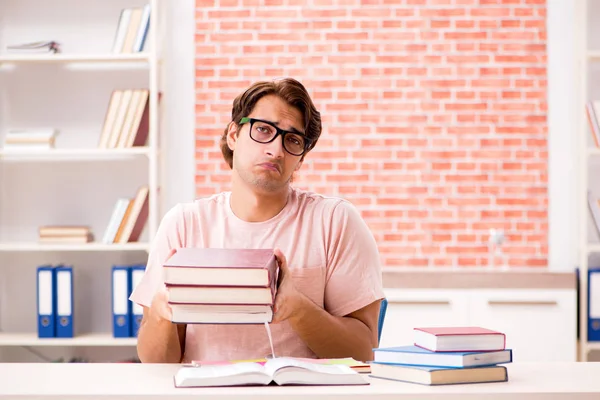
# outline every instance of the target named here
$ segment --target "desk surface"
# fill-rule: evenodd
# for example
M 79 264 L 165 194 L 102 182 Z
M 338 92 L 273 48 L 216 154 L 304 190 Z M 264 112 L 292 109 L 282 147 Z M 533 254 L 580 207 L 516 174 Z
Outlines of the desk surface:
M 153 364 L 99 364 L 5 363 L 0 365 L 0 398 L 17 396 L 21 399 L 35 398 L 86 399 L 105 398 L 109 395 L 111 399 L 131 399 L 202 398 L 260 400 L 276 398 L 295 399 L 415 399 L 420 400 L 497 399 L 591 399 L 600 400 L 600 363 L 518 363 L 508 364 L 509 382 L 434 387 L 383 380 L 371 378 L 369 386 L 309 387 L 253 387 L 180 389 L 173 386 L 172 376 L 179 365 Z

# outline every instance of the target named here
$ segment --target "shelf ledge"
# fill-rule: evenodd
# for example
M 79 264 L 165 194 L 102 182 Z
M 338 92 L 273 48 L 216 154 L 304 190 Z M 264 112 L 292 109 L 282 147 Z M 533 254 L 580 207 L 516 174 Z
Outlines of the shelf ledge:
M 150 150 L 147 146 L 139 147 L 109 149 L 95 148 L 65 149 L 58 148 L 41 150 L 33 149 L 29 150 L 25 149 L 4 149 L 0 148 L 0 160 L 13 161 L 84 161 L 120 159 L 137 156 L 150 156 Z
M 55 251 L 80 251 L 82 252 L 89 251 L 149 251 L 149 244 L 136 242 L 121 244 L 87 243 L 83 244 L 57 243 L 17 242 L 5 242 L 0 244 L 0 251 L 5 252 L 23 252 L 46 251 L 50 252 Z
M 142 62 L 146 63 L 150 61 L 150 55 L 146 53 L 116 54 L 69 54 L 59 53 L 57 54 L 4 54 L 0 55 L 0 63 L 100 63 Z
M 97 347 L 102 346 L 106 347 L 113 346 L 136 346 L 137 342 L 137 338 L 114 338 L 111 333 L 92 333 L 79 335 L 73 338 L 39 338 L 36 333 L 0 333 L 0 346 L 48 346 L 57 347 L 62 346 L 66 347 L 79 346 L 92 346 Z

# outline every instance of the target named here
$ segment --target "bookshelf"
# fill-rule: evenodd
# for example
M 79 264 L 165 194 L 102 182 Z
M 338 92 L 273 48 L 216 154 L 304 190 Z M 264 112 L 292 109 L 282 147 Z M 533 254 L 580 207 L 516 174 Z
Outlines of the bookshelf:
M 578 185 L 580 189 L 578 195 L 580 208 L 579 217 L 579 258 L 578 262 L 579 272 L 579 330 L 578 357 L 579 361 L 594 361 L 591 352 L 600 350 L 600 342 L 589 341 L 588 332 L 588 271 L 590 267 L 600 266 L 600 238 L 588 202 L 588 191 L 592 192 L 596 200 L 600 199 L 600 182 L 597 178 L 600 168 L 600 148 L 595 145 L 592 132 L 585 108 L 588 101 L 600 100 L 600 87 L 598 83 L 600 76 L 600 27 L 593 23 L 596 16 L 600 16 L 600 5 L 597 1 L 580 0 L 576 1 L 576 17 L 577 29 L 575 34 L 578 72 L 578 84 L 579 100 L 577 105 L 578 117 L 577 124 L 578 134 L 579 164 Z
M 0 149 L 0 360 L 19 361 L 23 358 L 20 348 L 29 347 L 57 348 L 70 354 L 82 348 L 119 347 L 134 350 L 137 338 L 113 338 L 110 277 L 112 265 L 144 263 L 164 209 L 161 204 L 160 183 L 162 179 L 161 130 L 164 122 L 158 93 L 166 93 L 161 78 L 162 55 L 159 40 L 164 29 L 164 0 L 131 0 L 82 2 L 75 0 L 62 0 L 50 3 L 38 0 L 0 2 L 0 144 L 8 129 L 53 128 L 59 130 L 54 148 L 46 150 L 16 149 Z M 73 265 L 75 338 L 41 339 L 37 337 L 36 288 L 35 271 L 40 264 L 60 264 Z M 100 149 L 98 145 L 112 92 L 126 89 L 148 89 L 148 135 L 145 146 Z M 136 242 L 105 244 L 102 238 L 118 198 L 134 198 L 138 187 L 148 185 L 148 218 L 141 236 Z M 116 53 L 112 50 L 122 8 L 143 8 L 150 4 L 150 26 L 143 52 Z M 95 238 L 89 243 L 38 243 L 37 228 L 43 225 L 85 225 L 92 229 Z M 6 45 L 53 39 L 61 43 L 61 53 L 17 54 L 6 52 Z M 115 361 L 129 358 L 136 353 L 117 353 Z

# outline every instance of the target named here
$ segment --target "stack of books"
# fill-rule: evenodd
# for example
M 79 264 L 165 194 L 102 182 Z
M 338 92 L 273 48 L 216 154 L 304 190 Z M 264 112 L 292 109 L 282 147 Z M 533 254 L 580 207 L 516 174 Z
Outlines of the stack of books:
M 90 228 L 87 226 L 40 226 L 38 229 L 40 243 L 74 243 L 78 244 L 83 243 L 87 243 L 93 241 L 93 235 Z
M 98 145 L 99 148 L 128 148 L 146 145 L 149 132 L 149 89 L 119 89 L 112 92 L 107 109 Z
M 209 248 L 180 248 L 163 266 L 163 274 L 169 297 L 169 303 L 172 310 L 172 322 L 184 324 L 259 324 L 271 322 L 273 315 L 273 304 L 277 289 L 278 265 L 273 251 L 268 249 L 231 249 Z
M 30 130 L 9 130 L 4 138 L 3 147 L 6 150 L 48 150 L 54 148 L 55 144 L 55 138 L 58 132 L 54 129 L 32 129 Z
M 462 384 L 496 382 L 504 382 L 508 380 L 508 373 L 505 366 L 499 365 L 512 362 L 512 350 L 505 348 L 505 334 L 497 331 L 479 327 L 438 327 L 434 328 L 414 328 L 414 344 L 405 346 L 374 349 L 374 359 L 371 365 L 372 377 L 429 385 Z

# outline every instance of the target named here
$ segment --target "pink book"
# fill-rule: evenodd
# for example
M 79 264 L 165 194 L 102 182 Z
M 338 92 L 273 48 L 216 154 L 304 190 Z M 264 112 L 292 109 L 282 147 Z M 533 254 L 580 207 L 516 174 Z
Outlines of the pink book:
M 274 294 L 276 288 L 279 268 L 273 250 L 267 249 L 233 249 L 211 248 L 181 248 L 163 265 L 164 271 L 164 281 L 166 285 L 240 287 L 270 287 Z
M 496 351 L 505 349 L 506 341 L 505 334 L 497 331 L 479 327 L 426 327 L 424 328 L 414 328 L 414 345 L 430 351 L 439 352 L 459 352 L 482 351 Z

